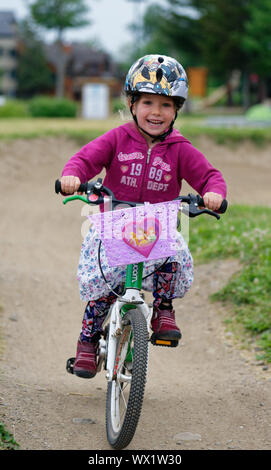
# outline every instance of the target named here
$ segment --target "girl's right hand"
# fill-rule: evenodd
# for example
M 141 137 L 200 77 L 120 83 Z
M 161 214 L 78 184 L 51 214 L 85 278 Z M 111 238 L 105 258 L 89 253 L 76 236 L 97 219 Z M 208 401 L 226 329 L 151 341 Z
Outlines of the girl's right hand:
M 74 194 L 75 191 L 76 193 L 81 183 L 80 179 L 78 177 L 74 176 L 70 175 L 72 176 L 62 176 L 60 180 L 61 182 L 61 189 L 63 193 L 68 194 Z M 79 193 L 77 194 L 81 194 L 83 193 Z

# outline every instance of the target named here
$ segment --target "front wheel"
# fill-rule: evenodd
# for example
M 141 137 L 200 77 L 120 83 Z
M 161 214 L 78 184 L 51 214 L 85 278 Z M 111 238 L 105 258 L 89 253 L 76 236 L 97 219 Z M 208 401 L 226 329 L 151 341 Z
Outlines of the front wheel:
M 118 345 L 116 349 L 116 353 L 113 380 L 108 383 L 106 405 L 106 423 L 107 437 L 111 446 L 116 449 L 122 449 L 128 445 L 134 436 L 140 415 L 144 396 L 144 392 L 146 380 L 148 359 L 148 331 L 145 317 L 139 309 L 136 308 L 131 310 L 125 315 L 124 322 L 125 325 L 119 338 Z

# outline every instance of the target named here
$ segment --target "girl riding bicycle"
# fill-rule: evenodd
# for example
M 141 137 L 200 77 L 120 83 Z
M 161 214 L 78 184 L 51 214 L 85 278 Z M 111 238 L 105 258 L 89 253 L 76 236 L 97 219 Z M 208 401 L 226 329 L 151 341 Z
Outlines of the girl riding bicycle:
M 211 165 L 203 155 L 184 137 L 173 127 L 178 113 L 188 96 L 188 82 L 184 69 L 175 59 L 160 55 L 148 55 L 135 62 L 130 69 L 126 77 L 125 90 L 133 121 L 115 128 L 85 145 L 79 152 L 72 156 L 63 169 L 61 180 L 61 191 L 66 194 L 72 194 L 78 190 L 81 182 L 85 182 L 93 178 L 105 168 L 107 173 L 103 184 L 113 191 L 117 199 L 141 203 L 148 202 L 153 203 L 169 201 L 179 196 L 183 179 L 202 196 L 206 207 L 211 210 L 217 211 L 226 195 L 226 184 L 221 173 Z M 97 255 L 99 240 L 94 230 L 90 229 L 82 244 L 78 272 L 81 299 L 87 301 L 83 319 L 82 328 L 77 344 L 77 352 L 73 370 L 77 376 L 88 378 L 94 377 L 96 373 L 96 355 L 99 339 L 102 332 L 101 325 L 111 305 L 116 299 L 116 294 L 110 291 L 100 273 L 97 260 Z M 156 338 L 178 340 L 182 337 L 176 322 L 172 302 L 173 298 L 182 298 L 191 286 L 193 279 L 193 261 L 187 245 L 183 242 L 182 248 L 163 265 L 158 260 L 145 262 L 144 267 L 146 273 L 156 271 L 143 282 L 143 288 L 154 293 L 153 314 L 151 325 Z M 126 266 L 109 267 L 103 250 L 102 254 L 103 270 L 115 293 L 120 293 L 126 272 Z

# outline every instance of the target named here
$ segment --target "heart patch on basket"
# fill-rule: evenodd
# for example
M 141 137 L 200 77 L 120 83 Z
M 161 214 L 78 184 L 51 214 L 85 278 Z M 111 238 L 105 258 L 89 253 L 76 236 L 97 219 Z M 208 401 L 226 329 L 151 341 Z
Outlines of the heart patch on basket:
M 122 232 L 122 239 L 127 245 L 135 250 L 145 257 L 147 258 L 157 242 L 161 233 L 162 227 L 158 219 L 151 217 L 147 217 L 140 221 L 130 221 L 123 227 Z

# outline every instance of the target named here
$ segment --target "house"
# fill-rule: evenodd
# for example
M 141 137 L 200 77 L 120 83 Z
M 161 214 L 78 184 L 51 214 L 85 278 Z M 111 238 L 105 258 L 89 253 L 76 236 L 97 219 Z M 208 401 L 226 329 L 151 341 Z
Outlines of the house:
M 16 95 L 17 84 L 16 73 L 18 56 L 17 49 L 17 27 L 15 17 L 12 11 L 0 11 L 0 94 L 8 97 L 12 97 Z
M 110 98 L 119 97 L 121 92 L 122 82 L 117 66 L 112 60 L 110 55 L 105 52 L 96 49 L 90 45 L 83 43 L 73 43 L 65 45 L 63 50 L 65 59 L 65 96 L 81 102 L 82 89 L 85 84 L 93 83 L 106 84 L 110 90 Z M 56 64 L 59 59 L 56 44 L 46 45 L 45 52 L 49 66 L 55 72 L 56 68 Z
M 102 83 L 108 85 L 110 98 L 119 97 L 121 90 L 121 77 L 119 77 L 118 69 L 112 60 L 111 56 L 105 52 L 97 49 L 88 44 L 82 43 L 72 43 L 63 45 L 66 72 L 65 73 L 64 93 L 66 97 L 80 102 L 82 93 L 83 86 L 87 83 Z M 0 10 L 0 94 L 9 97 L 15 97 L 17 88 L 17 69 L 20 56 L 20 51 L 22 47 L 22 38 L 19 39 L 18 29 L 14 13 L 9 10 Z M 45 54 L 49 68 L 56 74 L 56 65 L 59 60 L 58 50 L 56 44 L 44 44 Z M 56 90 L 52 90 L 53 95 Z

